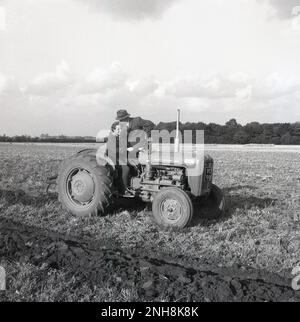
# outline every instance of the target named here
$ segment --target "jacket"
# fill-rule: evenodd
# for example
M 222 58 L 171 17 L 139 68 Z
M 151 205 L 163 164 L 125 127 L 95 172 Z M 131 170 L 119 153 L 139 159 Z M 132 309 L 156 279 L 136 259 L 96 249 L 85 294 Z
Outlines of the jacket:
M 129 118 L 129 120 L 127 128 L 127 137 L 128 147 L 134 147 L 134 150 L 137 151 L 141 148 L 147 148 L 148 140 L 149 139 L 151 135 L 151 131 L 154 129 L 155 125 L 152 121 L 142 119 L 141 117 L 137 117 L 133 118 Z M 132 132 L 137 130 L 141 130 L 144 131 L 146 135 L 144 137 L 140 137 L 140 135 L 136 135 L 139 133 L 136 133 Z M 121 127 L 121 132 L 120 136 L 122 136 L 122 132 L 124 133 L 126 129 Z M 119 123 L 118 121 L 113 123 L 112 128 L 112 129 Z M 126 124 L 121 122 L 122 126 Z

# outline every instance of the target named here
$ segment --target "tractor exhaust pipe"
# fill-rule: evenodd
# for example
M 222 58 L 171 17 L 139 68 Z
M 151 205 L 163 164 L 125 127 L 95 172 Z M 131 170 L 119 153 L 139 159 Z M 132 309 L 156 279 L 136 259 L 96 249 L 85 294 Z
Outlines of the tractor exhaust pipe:
M 175 146 L 175 152 L 179 152 L 179 132 L 180 116 L 180 109 L 178 109 L 177 112 L 177 116 L 176 131 Z

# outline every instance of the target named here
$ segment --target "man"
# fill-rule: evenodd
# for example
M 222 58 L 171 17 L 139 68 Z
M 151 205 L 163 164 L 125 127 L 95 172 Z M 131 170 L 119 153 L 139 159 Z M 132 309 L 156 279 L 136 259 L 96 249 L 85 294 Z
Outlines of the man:
M 129 184 L 129 173 L 130 169 L 128 163 L 128 157 L 131 157 L 136 158 L 138 152 L 143 149 L 147 149 L 148 140 L 155 125 L 154 123 L 148 120 L 145 120 L 140 117 L 131 118 L 128 112 L 124 109 L 117 111 L 116 123 L 115 121 L 110 130 L 115 133 L 117 127 L 118 131 L 118 162 L 122 171 L 122 181 L 123 185 L 122 189 L 125 194 L 127 192 L 127 188 Z M 128 151 L 130 155 L 128 156 Z
M 126 124 L 127 128 L 128 135 L 133 131 L 138 130 L 142 130 L 146 133 L 147 137 L 150 137 L 151 133 L 151 132 L 155 126 L 155 124 L 149 120 L 145 120 L 140 117 L 136 117 L 134 118 L 130 117 L 130 114 L 124 109 L 125 110 L 121 110 L 117 111 L 117 115 L 116 119 L 117 121 L 113 123 L 112 128 L 112 129 L 115 128 L 116 124 L 121 123 Z M 140 143 L 137 148 L 141 147 Z M 145 144 L 145 141 L 142 142 Z

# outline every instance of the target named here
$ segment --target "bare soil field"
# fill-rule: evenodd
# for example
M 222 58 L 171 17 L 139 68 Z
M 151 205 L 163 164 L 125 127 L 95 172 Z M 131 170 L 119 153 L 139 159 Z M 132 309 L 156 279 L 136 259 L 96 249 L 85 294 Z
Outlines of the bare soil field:
M 0 144 L 0 263 L 7 271 L 7 292 L 0 292 L 0 300 L 13 301 L 213 301 L 300 301 L 300 293 L 293 290 L 291 286 L 292 277 L 291 270 L 300 260 L 300 149 L 295 147 L 251 146 L 207 146 L 206 150 L 215 160 L 214 182 L 226 192 L 228 206 L 225 217 L 217 220 L 209 217 L 209 209 L 203 212 L 197 211 L 191 226 L 183 231 L 161 230 L 152 221 L 151 214 L 142 203 L 118 203 L 107 215 L 78 218 L 61 209 L 55 191 L 47 194 L 45 190 L 47 177 L 54 175 L 58 170 L 60 162 L 80 149 L 80 145 Z

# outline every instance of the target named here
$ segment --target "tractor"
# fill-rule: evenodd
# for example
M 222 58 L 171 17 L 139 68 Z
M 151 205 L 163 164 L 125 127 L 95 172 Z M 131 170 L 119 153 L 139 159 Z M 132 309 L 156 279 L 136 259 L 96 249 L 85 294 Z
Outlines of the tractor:
M 105 153 L 105 144 L 107 137 L 102 140 L 103 146 L 99 149 L 87 149 L 80 151 L 62 163 L 56 181 L 59 200 L 64 208 L 74 215 L 83 216 L 100 213 L 104 214 L 115 201 L 120 198 L 137 198 L 151 206 L 154 220 L 160 227 L 182 229 L 188 226 L 191 222 L 197 201 L 204 199 L 210 199 L 213 205 L 212 210 L 214 218 L 221 216 L 225 210 L 225 198 L 222 190 L 212 183 L 214 162 L 211 156 L 201 153 L 181 153 L 186 149 L 183 143 L 180 148 L 178 141 L 179 123 L 179 110 L 178 112 L 175 144 L 170 144 L 169 149 L 164 148 L 154 151 L 151 140 L 147 149 L 138 153 L 138 162 L 130 165 L 130 183 L 128 189 L 131 193 L 125 195 L 119 191 L 120 183 L 120 172 Z

